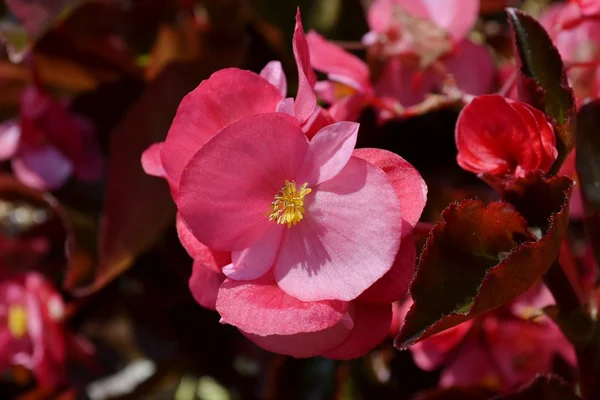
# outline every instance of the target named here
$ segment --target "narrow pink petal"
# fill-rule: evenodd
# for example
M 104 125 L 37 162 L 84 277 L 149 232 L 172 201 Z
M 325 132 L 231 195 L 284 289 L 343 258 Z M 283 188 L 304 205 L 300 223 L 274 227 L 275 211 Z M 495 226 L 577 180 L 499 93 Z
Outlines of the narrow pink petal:
M 395 189 L 399 200 L 403 219 L 411 228 L 415 226 L 419 220 L 426 203 L 428 190 L 425 182 L 418 171 L 408 162 L 396 154 L 386 150 L 385 149 L 358 149 L 353 152 L 353 155 L 363 159 L 382 169 L 387 175 Z M 410 229 L 406 232 L 403 231 L 403 235 L 410 233 Z
M 60 188 L 66 182 L 73 172 L 73 166 L 67 158 L 54 147 L 49 146 L 23 151 L 19 157 L 13 158 L 12 163 L 13 171 L 18 179 L 26 185 L 39 190 L 52 190 Z
M 351 157 L 347 165 L 335 178 L 315 187 L 306 198 L 305 205 L 306 211 L 305 218 L 295 226 L 285 231 L 279 256 L 276 262 L 274 273 L 279 286 L 288 294 L 304 301 L 314 301 L 330 299 L 353 300 L 387 272 L 391 267 L 399 248 L 402 225 L 400 205 L 393 187 L 382 170 L 359 158 Z
M 402 300 L 408 291 L 411 282 L 413 278 L 416 264 L 416 249 L 414 240 L 409 233 L 402 239 L 399 251 L 393 264 L 390 270 L 360 295 L 358 300 L 379 303 L 389 303 Z
M 295 116 L 295 103 L 293 98 L 284 98 L 279 104 L 276 111 L 279 112 L 285 113 L 291 116 Z
M 318 107 L 311 117 L 302 127 L 303 132 L 305 133 L 308 139 L 311 139 L 323 128 L 334 123 L 335 122 L 328 111 L 322 107 Z
M 178 183 L 184 168 L 192 157 L 209 139 L 226 126 L 233 122 L 245 117 L 262 113 L 274 112 L 282 98 L 281 94 L 278 89 L 266 80 L 253 72 L 232 68 L 217 71 L 208 79 L 203 82 L 183 99 L 178 109 L 161 152 L 162 163 L 166 172 L 172 181 Z
M 141 158 L 142 167 L 147 174 L 150 175 L 160 177 L 165 177 L 165 171 L 162 165 L 162 162 L 160 154 L 163 144 L 163 142 L 159 142 L 153 144 L 144 151 Z
M 351 306 L 353 310 L 352 314 L 354 323 L 354 327 L 349 337 L 342 343 L 338 346 L 322 354 L 325 357 L 334 359 L 345 360 L 361 357 L 365 355 L 372 350 L 386 338 L 392 321 L 392 308 L 391 303 L 385 304 L 374 304 L 358 301 L 354 301 Z
M 302 183 L 307 182 L 310 187 L 324 182 L 335 177 L 346 165 L 351 156 L 355 146 L 358 134 L 359 124 L 351 122 L 338 122 L 323 128 L 311 139 L 304 163 L 298 172 L 297 179 L 298 183 Z
M 214 310 L 216 309 L 216 302 L 219 288 L 225 279 L 224 275 L 211 269 L 206 268 L 203 263 L 196 261 L 193 266 L 192 274 L 188 282 L 189 288 L 196 302 L 203 307 Z
M 347 84 L 355 89 L 362 91 L 370 91 L 370 73 L 368 67 L 364 61 L 335 44 L 326 40 L 324 37 L 311 30 L 306 36 L 307 43 L 310 54 L 310 61 L 313 68 L 319 71 L 329 74 L 343 76 Z
M 277 88 L 280 92 L 283 98 L 285 98 L 287 94 L 287 82 L 285 74 L 281 62 L 277 61 L 271 61 L 260 71 L 260 76 L 268 81 Z
M 228 252 L 220 252 L 212 250 L 202 243 L 197 240 L 189 230 L 178 213 L 176 217 L 176 229 L 181 243 L 188 253 L 195 261 L 216 272 L 221 273 L 223 267 L 231 263 L 231 254 Z
M 267 276 L 254 281 L 235 281 L 227 278 L 221 286 L 217 301 L 217 310 L 221 315 L 224 322 L 233 325 L 246 332 L 262 336 L 273 335 L 291 335 L 304 332 L 317 332 L 335 326 L 346 314 L 348 307 L 348 303 L 340 301 L 326 301 L 304 302 L 286 294 L 275 283 L 271 277 Z
M 0 124 L 0 161 L 4 161 L 8 160 L 13 157 L 16 153 L 18 148 L 21 134 L 19 125 L 17 120 L 10 120 L 4 122 Z
M 467 39 L 465 39 L 457 45 L 453 53 L 443 60 L 449 72 L 453 74 L 457 82 L 459 88 L 465 92 L 474 95 L 481 95 L 492 91 L 495 82 L 496 70 L 493 58 L 487 48 L 483 45 L 477 44 Z M 469 73 L 469 66 L 477 65 L 477 73 Z
M 365 96 L 357 93 L 357 94 L 349 96 L 337 102 L 334 102 L 330 108 L 329 107 L 329 112 L 335 121 L 358 121 L 365 106 Z
M 303 332 L 290 335 L 277 335 L 261 336 L 241 331 L 246 337 L 263 349 L 276 353 L 290 356 L 298 358 L 304 358 L 313 357 L 321 355 L 328 350 L 334 348 L 344 341 L 351 334 L 352 326 L 347 321 L 342 320 L 333 327 L 319 331 L 313 332 Z
M 299 78 L 298 91 L 295 103 L 295 114 L 301 124 L 304 124 L 311 116 L 315 112 L 317 105 L 316 95 L 313 88 L 316 83 L 316 76 L 311 66 L 309 52 L 302 23 L 299 8 L 296 17 L 296 24 L 293 39 L 293 50 L 298 70 Z
M 236 250 L 232 252 L 232 263 L 223 269 L 223 273 L 229 278 L 237 280 L 253 280 L 259 278 L 269 271 L 273 265 L 279 249 L 283 233 L 284 225 L 277 225 L 273 224 L 259 239 L 240 250 Z
M 178 205 L 182 219 L 198 240 L 216 250 L 232 250 L 244 248 L 275 223 L 268 218 L 268 213 L 275 196 L 287 180 L 293 180 L 303 162 L 308 146 L 307 139 L 294 118 L 282 113 L 271 113 L 244 118 L 229 125 L 203 147 L 190 161 L 182 177 Z
M 314 89 L 319 99 L 324 102 L 330 104 L 336 102 L 335 83 L 328 80 L 324 80 L 322 81 L 318 81 L 315 85 Z

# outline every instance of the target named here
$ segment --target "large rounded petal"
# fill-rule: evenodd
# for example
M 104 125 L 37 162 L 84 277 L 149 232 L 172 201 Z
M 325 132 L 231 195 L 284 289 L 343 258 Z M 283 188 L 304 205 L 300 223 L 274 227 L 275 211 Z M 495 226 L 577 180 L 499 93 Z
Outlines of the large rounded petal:
M 217 71 L 208 79 L 203 82 L 183 99 L 178 109 L 161 152 L 162 164 L 166 172 L 172 181 L 178 183 L 184 168 L 195 153 L 211 138 L 223 128 L 233 122 L 245 117 L 262 113 L 274 112 L 283 98 L 278 89 L 269 82 L 253 72 L 232 68 Z
M 359 300 L 364 301 L 380 303 L 391 303 L 395 301 L 400 301 L 407 293 L 414 274 L 416 262 L 416 249 L 414 240 L 410 234 L 403 238 L 396 258 L 390 270 L 382 277 L 360 295 Z
M 352 322 L 348 319 L 344 319 L 332 327 L 324 330 L 313 332 L 303 332 L 291 335 L 277 335 L 261 336 L 240 331 L 249 339 L 262 348 L 269 351 L 298 358 L 305 358 L 318 356 L 342 343 L 351 334 L 352 328 Z
M 335 44 L 326 40 L 324 37 L 315 32 L 309 32 L 306 37 L 310 54 L 310 60 L 312 67 L 319 71 L 329 74 L 329 78 L 336 81 L 342 82 L 357 90 L 365 92 L 371 90 L 370 77 L 370 73 L 368 67 L 364 61 Z
M 282 113 L 273 113 L 247 117 L 229 125 L 203 147 L 190 161 L 182 177 L 178 205 L 182 218 L 198 240 L 215 250 L 241 250 L 261 236 L 273 223 L 267 216 L 275 196 L 287 180 L 293 180 L 303 162 L 308 146 L 307 139 L 294 118 Z
M 354 150 L 353 155 L 363 159 L 382 169 L 387 175 L 395 190 L 400 202 L 400 206 L 403 220 L 412 228 L 417 224 L 427 201 L 427 186 L 420 174 L 411 164 L 396 154 L 386 150 L 365 148 Z M 410 233 L 410 228 L 405 233 L 403 229 L 403 235 Z
M 309 187 L 319 184 L 335 177 L 346 165 L 351 156 L 356 144 L 359 127 L 359 124 L 351 122 L 339 122 L 327 126 L 323 128 L 311 139 L 307 153 L 303 164 L 298 173 L 297 177 L 298 183 L 308 183 Z
M 334 326 L 346 316 L 348 308 L 348 303 L 340 301 L 334 301 L 304 302 L 286 294 L 277 286 L 271 277 L 267 276 L 251 282 L 237 281 L 228 279 L 221 285 L 217 301 L 217 310 L 222 317 L 223 321 L 237 327 L 245 332 L 262 336 L 275 335 L 291 335 L 300 333 L 321 331 Z
M 66 182 L 73 172 L 73 165 L 59 150 L 52 146 L 47 146 L 24 151 L 17 157 L 13 158 L 12 163 L 13 171 L 19 180 L 28 186 L 40 190 L 52 190 L 60 188 Z
M 204 263 L 200 261 L 195 261 L 193 267 L 192 274 L 188 283 L 191 293 L 194 298 L 201 306 L 212 310 L 216 310 L 216 304 L 219 288 L 225 279 L 224 275 L 206 267 Z
M 383 170 L 361 159 L 352 156 L 347 165 L 335 178 L 315 187 L 305 202 L 306 214 L 304 219 L 294 227 L 285 231 L 280 252 L 275 265 L 274 273 L 279 286 L 287 293 L 303 301 L 314 301 L 332 299 L 353 300 L 387 272 L 391 267 L 399 248 L 402 226 L 400 205 L 394 190 Z
M 352 318 L 354 322 L 354 327 L 349 337 L 342 343 L 338 346 L 322 354 L 323 356 L 328 358 L 346 360 L 356 358 L 363 356 L 373 349 L 384 340 L 388 333 L 392 320 L 392 304 L 372 304 L 359 301 L 352 302 L 353 313 L 351 311 Z
M 180 215 L 177 213 L 176 222 L 176 227 L 179 239 L 182 245 L 194 261 L 215 272 L 221 273 L 223 267 L 231 263 L 231 252 L 224 252 L 214 251 L 196 239 L 181 219 Z

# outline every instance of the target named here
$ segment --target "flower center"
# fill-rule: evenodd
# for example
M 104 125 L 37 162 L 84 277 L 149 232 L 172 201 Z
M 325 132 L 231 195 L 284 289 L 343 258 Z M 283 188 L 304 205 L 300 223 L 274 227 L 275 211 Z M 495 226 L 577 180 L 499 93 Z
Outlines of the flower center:
M 24 337 L 27 331 L 27 312 L 24 306 L 16 305 L 11 305 L 9 308 L 7 317 L 8 321 L 8 328 L 13 337 L 19 339 Z
M 304 205 L 304 197 L 313 190 L 307 187 L 308 183 L 304 183 L 298 190 L 295 182 L 286 180 L 284 185 L 280 191 L 275 195 L 274 200 L 270 206 L 271 210 L 268 214 L 270 221 L 275 221 L 279 224 L 287 224 L 288 228 L 302 220 L 305 212 Z

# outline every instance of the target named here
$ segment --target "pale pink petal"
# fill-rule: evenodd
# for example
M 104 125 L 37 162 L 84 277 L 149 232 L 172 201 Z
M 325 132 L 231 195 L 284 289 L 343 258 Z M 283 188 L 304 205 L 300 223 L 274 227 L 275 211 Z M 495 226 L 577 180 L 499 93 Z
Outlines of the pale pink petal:
M 270 270 L 273 265 L 279 249 L 283 233 L 283 229 L 287 229 L 284 225 L 274 224 L 262 236 L 241 250 L 236 250 L 232 252 L 232 263 L 223 269 L 223 273 L 229 278 L 237 280 L 253 280 L 262 276 Z
M 293 39 L 293 50 L 297 65 L 299 78 L 298 82 L 298 91 L 295 103 L 295 114 L 301 124 L 305 123 L 315 111 L 317 107 L 317 102 L 316 95 L 313 88 L 316 83 L 316 76 L 311 67 L 310 56 L 301 20 L 299 8 L 296 17 L 296 24 Z
M 293 98 L 284 98 L 279 104 L 276 111 L 279 112 L 285 113 L 291 116 L 295 116 L 295 103 Z
M 324 182 L 335 177 L 345 166 L 352 155 L 357 139 L 359 124 L 350 122 L 338 122 L 323 128 L 311 139 L 304 163 L 298 172 L 297 179 L 298 183 L 302 183 L 307 182 L 310 187 Z
M 318 107 L 311 117 L 302 127 L 303 132 L 305 133 L 308 139 L 311 139 L 323 128 L 334 123 L 335 122 L 328 111 L 322 107 Z
M 188 282 L 189 288 L 196 302 L 203 307 L 214 310 L 216 309 L 216 302 L 219 288 L 225 279 L 223 274 L 207 268 L 201 263 L 201 262 L 195 261 L 193 267 L 192 274 Z
M 223 267 L 231 263 L 231 254 L 228 252 L 222 252 L 214 251 L 196 239 L 183 221 L 178 213 L 176 217 L 176 227 L 179 239 L 182 245 L 191 257 L 197 262 L 207 268 L 220 273 Z
M 4 122 L 0 124 L 0 161 L 4 161 L 8 160 L 13 157 L 16 153 L 18 148 L 21 134 L 19 125 L 17 120 L 10 120 Z
M 144 151 L 141 158 L 142 167 L 147 174 L 150 175 L 160 177 L 165 177 L 165 172 L 163 167 L 161 158 L 160 153 L 164 142 L 159 142 L 153 144 Z
M 350 307 L 354 309 L 351 313 L 354 323 L 354 327 L 349 337 L 342 343 L 338 346 L 322 354 L 325 357 L 334 359 L 345 360 L 361 357 L 373 349 L 385 339 L 389 330 L 392 319 L 392 308 L 391 303 L 385 304 L 374 304 L 358 301 L 354 301 Z
M 240 331 L 250 340 L 262 348 L 269 351 L 298 358 L 305 358 L 318 356 L 342 343 L 351 333 L 352 329 L 352 323 L 346 318 L 330 328 L 314 332 L 305 332 L 289 335 L 277 335 L 261 336 Z
M 26 185 L 39 190 L 52 190 L 60 188 L 69 178 L 72 174 L 73 170 L 73 165 L 65 156 L 54 147 L 49 146 L 23 151 L 21 155 L 12 159 L 12 165 L 13 171 L 18 179 Z
M 392 21 L 393 14 L 394 0 L 374 0 L 371 4 L 368 10 L 367 14 L 367 18 L 370 29 L 375 32 L 380 33 L 386 33 L 389 28 Z
M 439 80 L 438 75 L 429 71 L 420 71 L 417 66 L 408 65 L 400 60 L 394 58 L 389 60 L 375 86 L 375 92 L 378 97 L 388 97 L 396 99 L 402 106 L 407 107 L 417 104 L 423 100 L 426 94 L 432 92 L 438 84 Z
M 179 183 L 184 168 L 195 153 L 211 138 L 223 128 L 233 122 L 245 117 L 262 113 L 274 112 L 282 98 L 281 94 L 278 89 L 266 80 L 253 72 L 230 68 L 216 72 L 185 97 L 180 104 L 161 152 L 162 163 L 165 170 L 172 182 Z
M 319 99 L 326 103 L 331 104 L 337 101 L 335 92 L 336 88 L 335 87 L 335 83 L 328 80 L 318 81 L 315 85 L 314 89 Z
M 467 93 L 474 95 L 481 95 L 489 92 L 493 89 L 496 71 L 493 59 L 491 55 L 485 46 L 474 43 L 467 39 L 465 39 L 457 45 L 453 53 L 443 60 L 449 72 L 453 74 L 457 81 L 458 87 Z M 477 73 L 474 73 L 469 67 L 475 65 L 477 66 Z
M 182 219 L 198 240 L 215 250 L 232 250 L 244 248 L 275 223 L 269 219 L 267 214 L 276 194 L 281 190 L 286 180 L 293 180 L 304 160 L 308 147 L 307 139 L 294 118 L 282 113 L 273 113 L 248 117 L 230 124 L 204 146 L 190 161 L 182 177 L 178 205 Z
M 334 300 L 328 301 L 303 302 L 283 292 L 275 283 L 271 277 L 266 276 L 254 281 L 235 281 L 227 278 L 221 286 L 217 301 L 217 310 L 222 317 L 222 321 L 235 326 L 247 333 L 251 333 L 263 336 L 272 335 L 291 335 L 304 332 L 314 332 L 323 330 L 334 326 L 344 318 L 348 309 L 348 303 Z
M 359 300 L 364 301 L 380 303 L 390 303 L 396 301 L 400 301 L 407 293 L 411 282 L 413 278 L 416 264 L 416 249 L 414 240 L 409 233 L 402 239 L 400 247 L 394 263 L 389 271 L 360 295 Z
M 287 293 L 303 301 L 314 301 L 330 299 L 353 300 L 387 272 L 391 267 L 399 248 L 402 225 L 400 206 L 393 187 L 382 170 L 359 158 L 351 157 L 345 168 L 334 178 L 316 187 L 305 199 L 306 217 L 292 228 L 285 231 L 279 256 L 276 262 L 274 273 L 279 286 Z
M 313 31 L 305 35 L 310 53 L 310 61 L 313 68 L 324 73 L 330 74 L 330 79 L 334 80 L 333 76 L 340 76 L 344 78 L 344 83 L 353 88 L 362 91 L 370 91 L 370 73 L 368 67 L 364 61 L 352 54 L 346 51 L 339 46 L 328 41 L 324 37 Z
M 383 170 L 390 180 L 396 191 L 400 204 L 403 219 L 412 228 L 417 224 L 427 201 L 427 196 L 428 190 L 425 182 L 418 171 L 408 162 L 396 154 L 386 150 L 378 149 L 358 149 L 353 152 L 354 156 L 364 159 Z M 410 233 L 410 229 L 408 229 L 403 235 Z
M 287 82 L 285 74 L 281 62 L 277 61 L 270 61 L 261 71 L 259 75 L 268 81 L 278 89 L 283 97 L 285 98 L 287 94 Z

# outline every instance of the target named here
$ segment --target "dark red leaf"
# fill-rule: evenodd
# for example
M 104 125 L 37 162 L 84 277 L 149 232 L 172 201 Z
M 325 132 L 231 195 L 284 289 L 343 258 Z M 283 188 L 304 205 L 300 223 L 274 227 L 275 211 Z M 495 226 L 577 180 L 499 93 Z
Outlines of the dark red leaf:
M 395 342 L 398 348 L 404 349 L 418 341 L 496 308 L 522 294 L 538 281 L 555 260 L 568 223 L 568 203 L 572 186 L 571 180 L 567 178 L 553 178 L 545 180 L 537 175 L 518 180 L 514 187 L 507 190 L 506 201 L 487 204 L 477 200 L 468 200 L 450 205 L 442 215 L 442 221 L 433 228 L 421 255 L 411 290 L 414 303 Z
M 559 151 L 559 158 L 556 165 L 560 165 L 573 146 L 571 126 L 575 113 L 575 102 L 573 90 L 569 87 L 563 63 L 559 53 L 545 29 L 532 17 L 513 8 L 508 8 L 507 12 L 514 39 L 515 56 L 519 70 L 517 77 L 517 85 L 520 99 L 545 112 L 548 118 L 552 121 L 557 137 L 557 147 Z
M 558 376 L 550 375 L 543 376 L 539 376 L 526 386 L 515 393 L 495 398 L 498 400 L 531 400 L 535 399 L 546 400 L 578 400 L 579 398 L 574 392 L 572 388 Z

